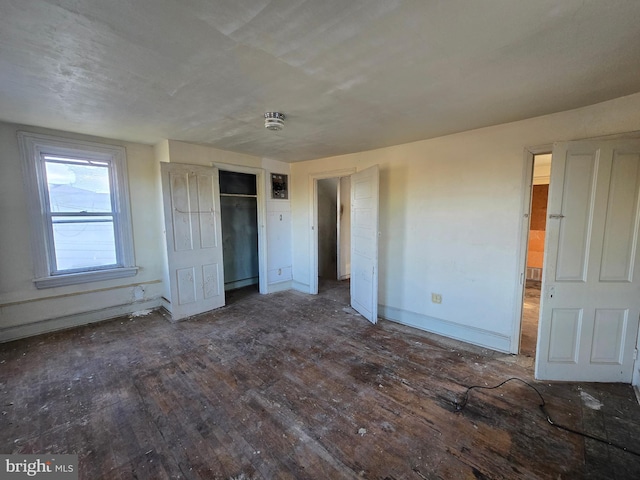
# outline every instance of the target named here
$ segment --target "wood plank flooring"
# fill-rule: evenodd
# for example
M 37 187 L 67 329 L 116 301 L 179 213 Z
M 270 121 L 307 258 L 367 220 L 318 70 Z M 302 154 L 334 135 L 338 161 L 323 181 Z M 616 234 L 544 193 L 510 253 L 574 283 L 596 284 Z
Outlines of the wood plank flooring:
M 535 358 L 540 306 L 541 282 L 527 280 L 525 287 L 523 306 L 520 345 L 520 354 L 528 357 Z
M 549 413 L 558 422 L 640 451 L 640 409 L 630 385 L 535 383 L 528 358 L 499 354 L 381 320 L 375 327 L 348 308 L 348 283 L 327 283 L 317 297 L 289 291 L 260 297 L 247 289 L 231 293 L 227 307 L 176 324 L 168 322 L 158 311 L 143 317 L 127 317 L 58 333 L 0 345 L 0 453 L 78 453 L 81 479 L 514 479 L 640 478 L 640 457 L 552 427 L 540 413 L 536 392 L 516 381 L 496 390 L 472 390 L 465 410 L 454 410 L 469 385 L 494 385 L 514 375 L 533 384 L 544 395 Z

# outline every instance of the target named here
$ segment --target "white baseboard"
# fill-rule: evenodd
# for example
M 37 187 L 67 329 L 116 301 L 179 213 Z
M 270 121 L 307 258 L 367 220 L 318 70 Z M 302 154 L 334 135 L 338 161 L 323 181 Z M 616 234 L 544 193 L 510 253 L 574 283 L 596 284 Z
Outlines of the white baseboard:
M 392 307 L 378 305 L 378 312 L 380 317 L 405 325 L 423 330 L 457 340 L 509 354 L 511 337 L 493 332 L 475 327 L 460 324 Z
M 293 280 L 291 285 L 292 289 L 305 293 L 309 294 L 310 292 L 310 285 L 300 282 Z
M 281 282 L 269 284 L 267 286 L 267 293 L 275 293 L 292 289 L 292 281 L 290 280 L 288 281 Z
M 156 298 L 147 301 L 122 305 L 50 319 L 21 325 L 17 325 L 0 329 L 0 343 L 7 342 L 33 336 L 85 325 L 106 320 L 117 317 L 130 314 L 144 310 L 155 309 L 161 306 L 162 302 L 160 298 Z
M 246 279 L 240 280 L 225 283 L 224 287 L 226 291 L 237 289 L 252 285 L 257 285 L 259 282 L 259 277 L 254 277 Z

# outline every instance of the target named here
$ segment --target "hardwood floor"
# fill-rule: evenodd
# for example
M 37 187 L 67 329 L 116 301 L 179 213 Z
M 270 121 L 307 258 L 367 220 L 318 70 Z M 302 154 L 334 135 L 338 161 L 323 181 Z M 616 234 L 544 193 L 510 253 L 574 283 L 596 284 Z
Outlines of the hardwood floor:
M 640 451 L 640 408 L 629 385 L 540 383 L 533 380 L 530 365 L 523 357 L 500 354 L 384 321 L 372 325 L 348 308 L 348 284 L 335 282 L 315 297 L 291 291 L 262 296 L 249 291 L 231 292 L 229 306 L 176 324 L 170 323 L 158 311 L 143 317 L 126 317 L 63 332 L 0 345 L 0 453 L 78 453 L 81 479 L 400 479 L 529 479 L 640 478 L 640 456 L 552 427 L 541 414 L 537 393 L 517 381 L 495 390 L 471 390 L 466 407 L 457 413 L 455 407 L 469 385 L 491 386 L 515 376 L 531 383 L 544 395 L 548 411 L 556 422 Z
M 527 280 L 525 287 L 522 318 L 520 352 L 520 354 L 529 357 L 535 358 L 539 316 L 541 286 L 541 282 Z

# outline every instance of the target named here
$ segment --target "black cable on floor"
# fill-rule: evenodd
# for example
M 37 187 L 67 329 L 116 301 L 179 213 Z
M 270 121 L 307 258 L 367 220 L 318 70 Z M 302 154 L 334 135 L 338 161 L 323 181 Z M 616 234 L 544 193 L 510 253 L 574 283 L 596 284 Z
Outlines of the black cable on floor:
M 494 386 L 489 387 L 476 385 L 468 387 L 465 392 L 461 402 L 456 401 L 454 402 L 455 412 L 461 412 L 466 406 L 470 391 L 474 389 L 480 389 L 491 390 L 499 388 L 511 381 L 518 381 L 529 387 L 535 391 L 539 397 L 541 402 L 539 407 L 546 418 L 549 424 L 557 428 L 589 439 L 594 440 L 619 449 L 626 452 L 634 455 L 640 457 L 640 453 L 623 446 L 616 444 L 605 439 L 588 434 L 554 422 L 546 410 L 546 403 L 542 395 L 539 390 L 529 383 L 517 377 L 512 377 Z

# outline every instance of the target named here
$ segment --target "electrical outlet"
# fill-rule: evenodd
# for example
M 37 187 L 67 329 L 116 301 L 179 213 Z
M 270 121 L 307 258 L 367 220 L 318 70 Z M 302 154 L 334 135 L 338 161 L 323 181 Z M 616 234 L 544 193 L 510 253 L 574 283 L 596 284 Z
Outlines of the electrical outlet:
M 432 293 L 432 297 L 431 295 L 432 301 L 433 303 L 440 304 L 442 303 L 442 295 L 440 294 Z

